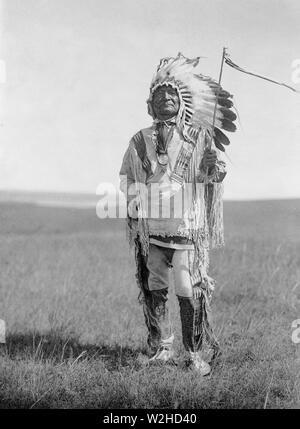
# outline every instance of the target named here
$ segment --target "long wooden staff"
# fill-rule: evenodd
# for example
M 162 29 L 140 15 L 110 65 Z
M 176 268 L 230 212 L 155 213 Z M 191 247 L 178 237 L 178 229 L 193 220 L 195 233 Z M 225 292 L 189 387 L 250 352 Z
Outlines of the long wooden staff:
M 212 143 L 214 130 L 215 123 L 216 117 L 216 113 L 217 109 L 218 99 L 221 88 L 220 83 L 221 85 L 221 81 L 223 70 L 223 66 L 226 53 L 226 49 L 227 48 L 223 47 L 223 51 L 221 65 L 219 76 L 218 84 L 219 84 L 216 95 L 216 99 L 214 108 L 213 119 L 212 127 L 211 136 L 208 146 L 208 149 L 211 150 Z
M 217 109 L 218 99 L 221 88 L 221 86 L 220 86 L 223 70 L 223 66 L 226 53 L 226 49 L 224 46 L 223 49 L 221 64 L 220 70 L 218 83 L 219 85 L 217 89 L 215 105 L 214 107 L 213 120 L 212 126 L 210 139 L 208 143 L 207 147 L 210 152 L 211 149 L 214 131 L 215 122 L 216 118 L 216 113 Z M 207 184 L 208 176 L 208 166 L 206 169 L 206 176 L 204 180 Z

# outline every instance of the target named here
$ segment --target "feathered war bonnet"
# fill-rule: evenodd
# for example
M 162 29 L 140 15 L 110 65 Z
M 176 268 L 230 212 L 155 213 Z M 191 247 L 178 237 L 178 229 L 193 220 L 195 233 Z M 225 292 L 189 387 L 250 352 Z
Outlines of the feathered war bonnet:
M 200 56 L 194 59 L 190 59 L 179 53 L 176 58 L 168 57 L 161 59 L 156 74 L 151 82 L 150 91 L 150 95 L 147 101 L 148 107 L 148 112 L 155 120 L 155 115 L 152 106 L 152 99 L 155 91 L 158 87 L 166 85 L 172 87 L 177 90 L 180 102 L 180 108 L 178 113 L 176 122 L 178 127 L 186 139 L 192 142 L 198 134 L 199 130 L 203 128 L 207 129 L 210 134 L 212 131 L 215 105 L 217 101 L 215 120 L 213 134 L 215 144 L 218 149 L 224 152 L 225 150 L 224 145 L 228 145 L 230 142 L 228 138 L 220 129 L 232 132 L 236 130 L 234 122 L 238 116 L 231 110 L 233 106 L 232 95 L 228 92 L 222 89 L 220 85 L 210 77 L 195 73 L 194 71 L 199 62 Z

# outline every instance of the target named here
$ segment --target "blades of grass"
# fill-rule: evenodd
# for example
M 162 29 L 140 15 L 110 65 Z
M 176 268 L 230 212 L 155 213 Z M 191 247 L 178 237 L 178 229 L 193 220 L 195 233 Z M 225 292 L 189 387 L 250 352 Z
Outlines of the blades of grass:
M 78 357 L 74 360 L 70 366 L 70 367 L 74 367 L 72 366 L 75 365 L 76 361 L 77 363 L 78 361 L 81 357 L 87 353 L 87 351 L 85 350 L 83 351 L 82 351 Z
M 274 373 L 274 368 L 272 371 L 271 379 L 268 387 L 267 390 L 265 399 L 263 409 L 266 409 L 269 396 L 270 389 L 273 381 Z

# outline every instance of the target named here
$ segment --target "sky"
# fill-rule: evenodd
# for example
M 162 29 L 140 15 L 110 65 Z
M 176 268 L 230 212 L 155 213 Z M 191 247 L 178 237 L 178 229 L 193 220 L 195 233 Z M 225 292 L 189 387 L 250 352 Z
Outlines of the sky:
M 227 47 L 233 61 L 247 69 L 284 82 L 300 90 L 300 82 L 292 82 L 292 62 L 300 58 L 300 2 L 295 0 L 43 0 L 1 0 L 1 64 L 5 63 L 6 79 L 0 81 L 0 190 L 54 191 L 94 193 L 101 182 L 118 183 L 118 175 L 123 155 L 130 139 L 137 131 L 151 125 L 151 118 L 147 113 L 146 103 L 150 82 L 161 57 L 177 55 L 179 51 L 188 57 L 202 56 L 198 71 L 217 79 L 219 71 L 223 45 Z M 240 118 L 237 132 L 229 135 L 231 143 L 227 151 L 228 172 L 225 184 L 225 199 L 259 199 L 300 197 L 300 95 L 287 89 L 241 73 L 225 65 L 221 85 L 233 94 Z

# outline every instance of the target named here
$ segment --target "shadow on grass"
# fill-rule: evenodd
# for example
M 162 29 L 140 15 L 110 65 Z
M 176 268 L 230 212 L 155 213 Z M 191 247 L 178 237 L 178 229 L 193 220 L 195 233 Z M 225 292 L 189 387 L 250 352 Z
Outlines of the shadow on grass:
M 6 346 L 1 348 L 1 355 L 4 355 L 0 397 L 0 408 L 77 408 L 128 408 L 143 407 L 152 408 L 173 407 L 176 402 L 176 408 L 262 408 L 267 403 L 268 408 L 281 407 L 293 399 L 290 387 L 293 381 L 288 373 L 275 373 L 275 367 L 272 368 L 272 362 L 260 362 L 248 349 L 224 360 L 220 360 L 221 368 L 213 370 L 212 377 L 200 380 L 199 384 L 194 383 L 196 377 L 185 377 L 180 367 L 179 377 L 175 377 L 176 367 L 170 372 L 165 368 L 154 368 L 149 371 L 141 371 L 137 377 L 133 376 L 131 369 L 137 369 L 136 363 L 139 353 L 143 353 L 143 349 L 104 344 L 83 344 L 74 337 L 61 335 L 56 332 L 36 333 L 8 334 Z M 77 362 L 79 363 L 85 361 L 77 374 L 67 370 Z M 64 364 L 57 370 L 53 368 L 47 369 L 47 362 L 54 365 Z M 125 377 L 120 377 L 118 372 L 127 366 L 130 370 L 122 372 Z M 92 378 L 85 377 L 88 372 L 92 373 Z M 14 359 L 17 365 L 10 365 Z M 44 384 L 35 382 L 40 379 Z M 141 392 L 140 398 L 135 392 Z M 104 370 L 103 365 L 111 374 Z M 31 363 L 37 363 L 37 368 Z M 176 379 L 176 389 L 173 385 Z M 101 385 L 106 388 L 101 390 Z
M 49 361 L 54 364 L 64 363 L 78 361 L 82 359 L 91 361 L 94 360 L 101 360 L 105 365 L 108 370 L 118 370 L 122 367 L 134 366 L 139 353 L 146 353 L 143 348 L 122 347 L 116 344 L 112 345 L 104 344 L 97 345 L 93 344 L 82 344 L 76 337 L 67 337 L 50 331 L 43 333 L 19 333 L 9 334 L 6 339 L 6 344 L 2 346 L 2 353 L 6 354 L 9 358 L 14 360 L 25 359 L 32 359 L 38 361 Z

